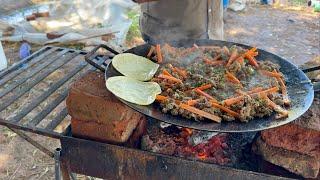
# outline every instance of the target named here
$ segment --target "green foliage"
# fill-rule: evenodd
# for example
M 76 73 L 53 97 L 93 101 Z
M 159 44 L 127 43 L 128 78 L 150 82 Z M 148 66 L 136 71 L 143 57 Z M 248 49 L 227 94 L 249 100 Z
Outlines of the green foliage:
M 141 35 L 139 25 L 139 20 L 140 12 L 136 10 L 132 10 L 128 12 L 127 15 L 130 20 L 132 20 L 132 23 L 127 34 L 126 38 L 127 42 L 133 41 L 132 40 L 136 37 L 141 37 Z
M 289 4 L 289 5 L 296 6 L 307 6 L 307 0 L 288 0 Z

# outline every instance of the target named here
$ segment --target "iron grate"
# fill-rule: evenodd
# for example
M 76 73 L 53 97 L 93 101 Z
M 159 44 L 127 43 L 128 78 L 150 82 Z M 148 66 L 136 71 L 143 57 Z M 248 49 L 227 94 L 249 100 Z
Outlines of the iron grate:
M 37 51 L 30 56 L 20 61 L 4 71 L 0 72 L 0 124 L 12 128 L 19 129 L 47 136 L 55 138 L 60 138 L 68 132 L 69 125 L 59 133 L 54 130 L 68 115 L 66 107 L 61 108 L 56 108 L 64 101 L 67 96 L 70 83 L 78 76 L 93 68 L 85 62 L 84 57 L 87 53 L 83 51 L 50 46 L 46 46 Z M 48 87 L 38 95 L 34 97 L 27 103 L 17 103 L 27 95 L 35 90 L 40 83 L 47 83 Z M 55 74 L 64 74 L 53 82 L 47 82 L 49 77 Z M 102 56 L 96 55 L 95 60 L 98 64 L 103 64 L 103 60 Z M 8 116 L 4 112 L 11 108 L 12 109 L 17 108 L 17 111 Z M 57 113 L 53 117 L 49 116 L 51 112 L 56 109 L 57 109 Z M 30 113 L 36 111 L 31 118 L 26 118 Z M 40 125 L 45 121 L 44 125 Z M 12 108 L 11 106 L 18 106 Z

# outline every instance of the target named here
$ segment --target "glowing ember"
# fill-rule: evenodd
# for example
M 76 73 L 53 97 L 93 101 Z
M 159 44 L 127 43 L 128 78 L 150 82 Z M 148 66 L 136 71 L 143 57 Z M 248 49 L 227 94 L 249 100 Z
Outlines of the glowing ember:
M 186 131 L 188 135 L 192 135 L 193 131 L 192 129 L 188 128 L 183 128 L 184 131 Z
M 201 152 L 197 154 L 197 158 L 199 158 L 200 160 L 204 160 L 208 157 L 207 156 L 205 153 Z
M 227 134 L 219 134 L 210 138 L 206 141 L 203 142 L 196 145 L 189 144 L 189 140 L 193 134 L 200 132 L 186 128 L 182 128 L 181 130 L 176 129 L 172 129 L 166 132 L 162 130 L 158 130 L 150 131 L 152 133 L 145 136 L 142 141 L 142 148 L 146 150 L 169 155 L 173 155 L 190 159 L 195 159 L 211 163 L 215 163 L 223 165 L 228 164 L 230 161 L 228 152 L 229 148 L 227 144 Z

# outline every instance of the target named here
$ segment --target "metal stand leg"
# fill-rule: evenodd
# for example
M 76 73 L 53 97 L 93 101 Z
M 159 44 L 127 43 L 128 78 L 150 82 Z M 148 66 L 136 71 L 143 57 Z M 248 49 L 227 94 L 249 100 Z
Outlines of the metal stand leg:
M 56 150 L 57 153 L 56 153 L 59 157 L 59 168 L 57 169 L 60 169 L 56 171 L 56 176 L 60 177 L 60 179 L 55 179 L 57 180 L 61 180 L 61 174 L 62 176 L 62 180 L 76 180 L 76 176 L 72 173 L 71 172 L 66 162 L 62 159 L 61 158 L 60 154 L 61 150 L 62 149 L 58 148 Z
M 76 180 L 76 176 L 70 172 L 67 165 L 66 164 L 62 159 L 61 161 L 60 155 L 61 149 L 59 148 L 56 149 L 54 153 L 49 150 L 37 142 L 35 141 L 24 133 L 18 130 L 12 128 L 8 128 L 11 130 L 27 141 L 34 146 L 49 156 L 55 159 L 55 180 L 72 180 Z M 62 175 L 62 179 L 61 179 L 61 175 Z M 71 176 L 71 179 L 70 178 Z
M 55 151 L 54 155 L 55 165 L 55 180 L 61 180 L 61 176 L 60 163 L 60 153 L 61 149 L 59 148 L 58 147 Z
M 76 178 L 74 174 L 70 172 L 67 165 L 66 164 L 62 159 L 61 161 L 60 155 L 61 149 L 59 148 L 58 147 L 55 151 L 55 158 L 54 156 L 55 162 L 55 180 L 71 180 L 76 180 Z M 62 174 L 62 179 L 61 177 Z M 70 178 L 71 176 L 71 179 Z

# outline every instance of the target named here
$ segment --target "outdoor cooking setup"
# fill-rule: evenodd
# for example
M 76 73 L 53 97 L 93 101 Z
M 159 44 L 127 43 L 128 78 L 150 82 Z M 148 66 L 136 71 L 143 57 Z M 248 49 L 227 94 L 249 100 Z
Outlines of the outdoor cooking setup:
M 259 55 L 263 59 L 269 59 L 279 64 L 283 73 L 288 81 L 288 93 L 293 102 L 288 118 L 277 120 L 272 116 L 244 123 L 233 122 L 211 123 L 192 121 L 180 117 L 162 113 L 154 105 L 145 106 L 137 105 L 116 97 L 105 88 L 105 79 L 118 73 L 113 67 L 111 61 L 113 56 L 120 53 L 102 44 L 89 53 L 70 49 L 46 46 L 25 59 L 0 73 L 0 112 L 11 106 L 20 98 L 30 91 L 52 73 L 65 66 L 70 68 L 59 80 L 50 84 L 49 88 L 31 101 L 12 117 L 1 117 L 0 124 L 6 126 L 23 138 L 56 160 L 56 176 L 57 180 L 62 173 L 64 179 L 73 178 L 72 172 L 107 179 L 212 179 L 216 178 L 233 179 L 242 179 L 261 178 L 265 179 L 302 178 L 278 166 L 263 160 L 257 151 L 260 135 L 259 131 L 284 125 L 297 119 L 307 111 L 313 102 L 314 94 L 319 92 L 319 82 L 313 83 L 303 72 L 318 71 L 320 67 L 316 67 L 300 70 L 293 64 L 273 54 L 259 49 Z M 59 139 L 62 147 L 53 152 L 31 139 L 22 130 L 50 137 Z M 221 46 L 230 46 L 237 43 L 207 40 L 189 40 L 169 43 L 173 46 L 182 47 L 189 47 L 195 44 L 202 46 L 216 45 Z M 145 44 L 125 51 L 142 56 L 147 55 L 151 45 Z M 39 113 L 30 118 L 25 117 L 48 98 Z M 62 128 L 58 128 L 67 118 L 71 116 L 71 124 Z M 110 52 L 100 54 L 96 52 L 99 48 L 103 48 Z M 53 110 L 59 110 L 51 119 L 47 117 Z M 66 100 L 66 107 L 56 108 Z M 236 44 L 243 47 L 248 48 L 248 46 Z

